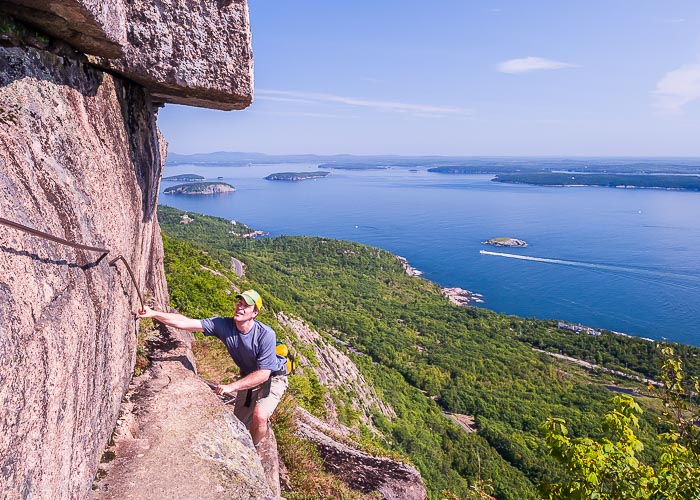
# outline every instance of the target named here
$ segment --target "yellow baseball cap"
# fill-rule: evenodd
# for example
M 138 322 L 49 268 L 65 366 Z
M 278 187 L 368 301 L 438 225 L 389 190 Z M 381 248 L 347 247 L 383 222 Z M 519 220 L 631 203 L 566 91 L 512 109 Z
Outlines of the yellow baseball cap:
M 262 299 L 258 292 L 252 289 L 243 292 L 237 295 L 236 298 L 241 298 L 249 305 L 255 305 L 258 310 L 261 310 L 262 306 Z

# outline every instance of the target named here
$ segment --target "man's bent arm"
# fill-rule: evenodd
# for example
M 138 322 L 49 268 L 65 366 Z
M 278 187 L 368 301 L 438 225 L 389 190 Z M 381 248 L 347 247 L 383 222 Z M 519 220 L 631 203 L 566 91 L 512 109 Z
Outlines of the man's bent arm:
M 216 393 L 232 393 L 252 388 L 261 384 L 268 380 L 271 374 L 271 370 L 267 369 L 262 369 L 251 373 L 244 377 L 230 384 L 217 386 L 221 391 L 217 390 Z
M 146 306 L 143 311 L 141 311 L 136 315 L 140 318 L 152 318 L 167 326 L 189 331 L 203 331 L 201 320 L 190 318 L 178 313 L 171 313 L 156 311 Z

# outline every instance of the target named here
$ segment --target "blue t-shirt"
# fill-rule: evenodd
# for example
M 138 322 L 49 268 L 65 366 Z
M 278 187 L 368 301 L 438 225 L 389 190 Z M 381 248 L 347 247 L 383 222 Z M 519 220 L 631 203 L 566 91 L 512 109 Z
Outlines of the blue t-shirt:
M 285 359 L 276 355 L 276 336 L 274 330 L 268 326 L 256 320 L 251 330 L 246 333 L 239 332 L 232 318 L 214 317 L 200 320 L 205 336 L 215 336 L 224 342 L 231 357 L 241 370 L 241 376 L 245 376 L 257 370 L 268 369 L 274 372 L 283 369 L 285 365 Z

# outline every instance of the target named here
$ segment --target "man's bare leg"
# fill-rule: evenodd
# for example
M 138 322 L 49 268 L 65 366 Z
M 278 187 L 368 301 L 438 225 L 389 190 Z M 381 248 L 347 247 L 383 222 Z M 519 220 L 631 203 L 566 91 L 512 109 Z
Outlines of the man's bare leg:
M 250 427 L 250 432 L 254 445 L 258 445 L 263 438 L 267 435 L 268 429 L 268 420 L 269 416 L 266 411 L 258 406 L 255 407 Z

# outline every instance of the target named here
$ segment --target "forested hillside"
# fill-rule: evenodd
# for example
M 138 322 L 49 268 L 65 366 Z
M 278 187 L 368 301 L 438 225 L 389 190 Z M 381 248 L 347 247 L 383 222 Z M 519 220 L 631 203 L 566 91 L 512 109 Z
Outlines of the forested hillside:
M 657 377 L 656 352 L 652 342 L 605 333 L 597 337 L 557 329 L 555 321 L 543 321 L 496 314 L 483 309 L 453 305 L 441 295 L 438 285 L 406 274 L 395 256 L 386 251 L 353 243 L 322 238 L 300 237 L 265 238 L 253 241 L 239 237 L 228 220 L 192 214 L 189 224 L 180 224 L 181 211 L 161 206 L 158 212 L 166 249 L 166 270 L 173 308 L 196 317 L 230 313 L 233 303 L 225 290 L 232 281 L 257 288 L 267 301 L 263 319 L 282 332 L 272 313 L 282 311 L 297 315 L 318 330 L 345 342 L 360 354 L 351 354 L 365 376 L 398 414 L 393 420 L 377 414 L 373 423 L 383 434 L 383 440 L 363 433 L 378 446 L 403 454 L 419 468 L 432 498 L 451 493 L 465 498 L 473 485 L 485 485 L 498 498 L 536 498 L 538 484 L 562 477 L 563 469 L 549 456 L 538 427 L 549 416 L 565 419 L 572 436 L 603 436 L 600 422 L 616 389 L 645 390 L 644 384 L 600 370 L 588 370 L 548 355 L 542 350 L 567 355 L 635 375 Z M 644 410 L 639 436 L 647 443 L 643 457 L 652 462 L 658 453 L 651 437 L 666 429 L 657 422 L 659 400 L 639 394 L 635 397 Z M 477 433 L 468 433 L 456 426 L 444 412 L 474 416 Z M 686 360 L 687 372 L 698 374 L 698 348 L 676 346 Z M 296 383 L 299 401 L 317 414 L 307 385 Z M 246 263 L 246 275 L 242 280 L 229 271 L 232 256 Z

